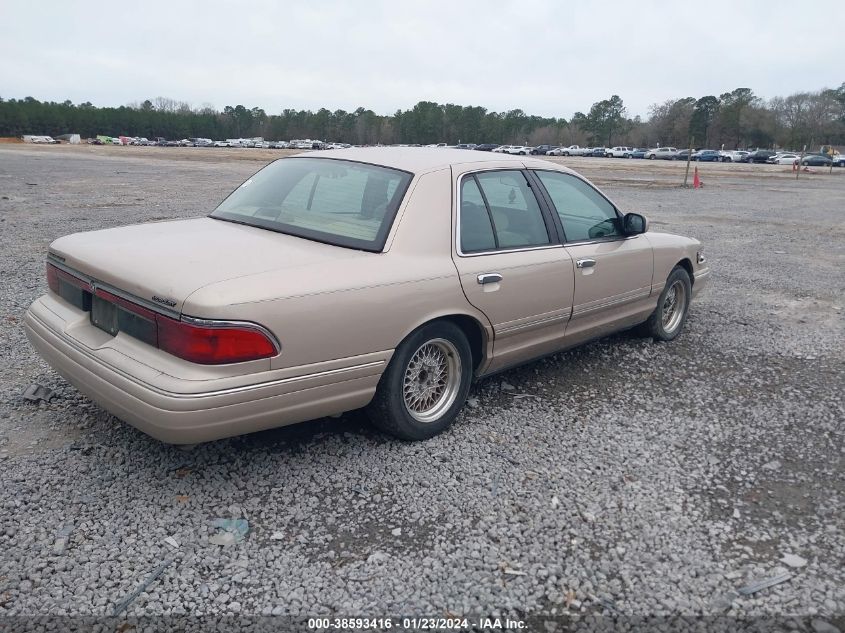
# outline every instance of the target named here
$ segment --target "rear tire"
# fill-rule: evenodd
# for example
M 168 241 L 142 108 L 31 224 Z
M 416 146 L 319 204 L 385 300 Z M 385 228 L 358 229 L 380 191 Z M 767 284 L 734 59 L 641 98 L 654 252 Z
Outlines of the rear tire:
M 460 411 L 468 395 L 473 373 L 472 354 L 467 337 L 459 327 L 449 321 L 437 321 L 421 327 L 410 335 L 398 346 L 379 383 L 374 399 L 366 409 L 367 415 L 375 426 L 387 433 L 404 440 L 423 440 L 434 436 L 450 426 Z
M 671 341 L 678 337 L 682 330 L 687 317 L 691 296 L 691 281 L 688 273 L 682 266 L 676 266 L 672 271 L 667 279 L 665 286 L 659 297 L 656 309 L 643 325 L 644 334 L 651 336 L 657 341 Z

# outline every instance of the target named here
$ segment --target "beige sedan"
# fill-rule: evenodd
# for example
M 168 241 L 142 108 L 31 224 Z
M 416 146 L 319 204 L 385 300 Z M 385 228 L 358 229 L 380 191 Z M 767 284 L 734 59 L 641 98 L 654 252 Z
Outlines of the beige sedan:
M 114 415 L 165 443 L 188 444 L 261 430 L 366 407 L 375 424 L 402 439 L 425 439 L 447 428 L 462 408 L 472 380 L 637 324 L 656 340 L 669 341 L 681 334 L 691 299 L 704 287 L 709 273 L 698 240 L 650 231 L 643 215 L 621 213 L 607 197 L 577 173 L 544 160 L 446 149 L 371 148 L 329 151 L 275 160 L 241 185 L 208 217 L 136 225 L 66 236 L 51 243 L 47 261 L 48 293 L 34 301 L 25 318 L 26 333 L 34 347 L 63 377 Z

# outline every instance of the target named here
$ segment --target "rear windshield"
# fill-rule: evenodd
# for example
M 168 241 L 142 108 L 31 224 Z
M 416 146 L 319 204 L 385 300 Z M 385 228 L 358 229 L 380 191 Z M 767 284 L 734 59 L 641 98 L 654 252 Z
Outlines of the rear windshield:
M 323 158 L 288 158 L 273 162 L 246 181 L 219 205 L 211 217 L 255 226 L 336 245 L 372 251 L 382 251 L 397 209 L 413 176 L 403 171 L 361 163 Z

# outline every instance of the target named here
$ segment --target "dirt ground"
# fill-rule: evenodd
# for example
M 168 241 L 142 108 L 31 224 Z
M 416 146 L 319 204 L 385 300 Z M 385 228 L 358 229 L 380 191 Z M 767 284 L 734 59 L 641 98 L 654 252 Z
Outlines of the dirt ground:
M 845 627 L 845 398 L 845 169 L 813 169 L 796 177 L 789 166 L 699 164 L 703 189 L 683 189 L 685 163 L 593 158 L 553 158 L 592 179 L 625 211 L 644 213 L 654 229 L 701 239 L 713 272 L 711 286 L 693 303 L 685 332 L 675 343 L 659 345 L 625 332 L 476 383 L 469 406 L 450 431 L 422 444 L 397 443 L 377 433 L 356 413 L 206 445 L 189 454 L 157 443 L 107 414 L 64 382 L 31 351 L 21 321 L 29 302 L 47 290 L 43 262 L 49 242 L 61 235 L 165 218 L 195 217 L 208 213 L 237 185 L 268 161 L 294 152 L 256 149 L 9 145 L 0 147 L 0 465 L 0 630 L 3 617 L 61 614 L 97 616 L 111 612 L 167 556 L 177 556 L 173 566 L 126 610 L 131 614 L 274 615 L 424 613 L 513 613 L 550 619 L 538 629 L 552 632 L 562 615 L 612 613 L 634 617 L 662 614 L 795 618 L 797 630 L 809 630 L 811 620 Z M 249 537 L 230 549 L 209 545 L 205 531 L 210 518 L 241 513 L 250 519 Z M 34 381 L 55 390 L 55 399 L 39 405 L 24 401 L 20 394 Z M 747 596 L 733 593 L 750 582 L 788 573 L 788 581 Z M 56 533 L 73 523 L 66 548 L 56 554 Z M 183 545 L 175 555 L 161 541 L 170 534 Z

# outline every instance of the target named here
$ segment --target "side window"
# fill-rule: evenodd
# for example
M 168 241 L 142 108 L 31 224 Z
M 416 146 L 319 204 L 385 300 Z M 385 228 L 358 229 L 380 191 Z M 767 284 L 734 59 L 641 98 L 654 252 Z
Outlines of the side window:
M 617 215 L 615 209 L 605 198 L 589 185 L 577 177 L 557 172 L 537 171 L 535 173 L 544 185 L 554 205 L 563 226 L 566 241 L 570 242 L 622 236 Z
M 480 185 L 494 228 L 498 247 L 504 249 L 546 245 L 550 243 L 548 232 L 537 200 L 522 172 L 518 171 L 493 171 L 477 173 L 475 177 Z
M 493 250 L 497 247 L 490 218 L 480 191 L 473 177 L 465 177 L 462 182 L 461 191 L 460 224 L 460 233 L 461 251 L 466 253 Z

